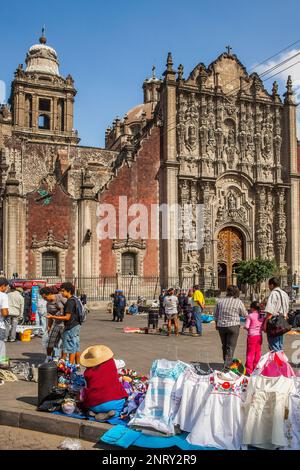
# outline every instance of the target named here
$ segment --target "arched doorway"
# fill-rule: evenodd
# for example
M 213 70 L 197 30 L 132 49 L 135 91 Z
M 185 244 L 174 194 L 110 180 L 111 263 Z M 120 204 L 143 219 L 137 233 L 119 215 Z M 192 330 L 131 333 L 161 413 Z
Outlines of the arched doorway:
M 236 228 L 232 227 L 226 227 L 219 232 L 218 237 L 217 248 L 218 270 L 218 275 L 219 287 L 222 291 L 226 289 L 226 286 L 233 282 L 233 276 L 235 264 L 244 259 L 244 241 L 242 233 Z

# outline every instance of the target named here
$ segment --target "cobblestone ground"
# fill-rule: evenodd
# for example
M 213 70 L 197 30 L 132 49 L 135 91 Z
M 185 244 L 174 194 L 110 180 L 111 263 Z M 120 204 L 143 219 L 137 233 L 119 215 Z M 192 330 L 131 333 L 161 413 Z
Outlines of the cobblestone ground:
M 59 445 L 67 438 L 61 436 L 42 433 L 34 431 L 5 426 L 0 426 L 0 450 L 57 450 Z M 96 450 L 96 447 L 94 443 L 75 439 L 77 443 L 80 442 L 83 450 Z

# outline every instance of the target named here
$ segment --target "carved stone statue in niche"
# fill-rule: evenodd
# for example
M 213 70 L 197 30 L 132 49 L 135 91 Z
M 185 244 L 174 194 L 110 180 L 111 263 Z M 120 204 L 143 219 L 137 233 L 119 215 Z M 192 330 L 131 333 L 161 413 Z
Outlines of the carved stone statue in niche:
M 263 146 L 263 151 L 262 153 L 265 159 L 269 158 L 271 153 L 272 148 L 271 137 L 269 133 L 266 133 L 264 136 L 263 140 L 264 148 Z
M 259 255 L 263 258 L 266 258 L 267 256 L 267 249 L 268 239 L 264 228 L 258 228 L 256 234 L 257 232 L 257 238 L 259 251 Z
M 233 147 L 227 147 L 226 150 L 228 166 L 229 166 L 229 169 L 232 169 L 234 166 L 235 161 L 235 157 L 236 153 L 235 152 L 235 148 Z
M 232 192 L 230 194 L 229 192 L 228 199 L 228 210 L 231 211 L 236 210 L 237 206 L 237 203 L 236 198 Z
M 248 161 L 251 161 L 253 159 L 254 147 L 253 137 L 251 133 L 250 132 L 247 136 L 246 156 L 246 157 Z
M 221 221 L 223 219 L 224 215 L 224 213 L 225 209 L 221 199 L 219 199 L 219 205 L 217 213 L 217 221 Z
M 227 144 L 229 147 L 233 147 L 235 144 L 235 132 L 233 128 L 230 128 L 228 132 L 227 143 Z
M 197 138 L 197 134 L 196 127 L 194 124 L 190 124 L 187 129 L 186 142 L 186 146 L 189 150 L 193 150 L 196 148 Z
M 180 195 L 181 203 L 183 204 L 188 202 L 189 198 L 189 188 L 188 184 L 186 180 L 184 180 L 180 185 Z
M 205 153 L 208 140 L 208 133 L 207 128 L 203 123 L 199 130 L 199 135 L 201 150 L 201 154 L 203 157 Z
M 208 145 L 214 147 L 215 145 L 215 133 L 213 129 L 214 128 L 209 128 L 208 133 Z
M 185 139 L 186 127 L 183 121 L 182 115 L 178 117 L 179 120 L 177 126 L 177 134 L 178 148 L 179 154 L 183 154 L 185 146 Z

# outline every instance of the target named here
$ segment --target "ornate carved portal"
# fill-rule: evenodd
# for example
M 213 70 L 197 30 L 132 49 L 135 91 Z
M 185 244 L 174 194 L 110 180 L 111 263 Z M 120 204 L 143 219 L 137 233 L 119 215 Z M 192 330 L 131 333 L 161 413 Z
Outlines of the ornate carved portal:
M 234 269 L 235 264 L 244 259 L 244 243 L 243 236 L 239 230 L 235 228 L 231 227 L 226 227 L 219 232 L 218 237 L 217 247 L 218 261 L 218 275 L 219 287 L 221 290 L 225 290 L 227 286 L 233 282 L 232 277 Z

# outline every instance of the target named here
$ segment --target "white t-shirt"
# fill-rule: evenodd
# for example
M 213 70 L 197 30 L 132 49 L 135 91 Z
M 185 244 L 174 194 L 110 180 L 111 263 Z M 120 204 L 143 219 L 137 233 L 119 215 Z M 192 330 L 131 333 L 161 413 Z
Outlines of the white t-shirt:
M 6 293 L 0 292 L 0 329 L 6 329 L 5 325 L 4 318 L 2 315 L 2 309 L 8 309 L 9 307 L 8 300 L 8 296 Z
M 276 316 L 279 314 L 286 315 L 289 311 L 289 297 L 287 293 L 278 287 L 271 291 L 271 293 L 268 299 L 267 304 L 265 308 L 265 312 L 268 313 L 273 314 L 271 315 Z
M 164 302 L 165 314 L 168 315 L 173 315 L 178 313 L 178 308 L 177 310 L 178 302 L 178 298 L 174 295 L 169 295 L 164 298 Z

